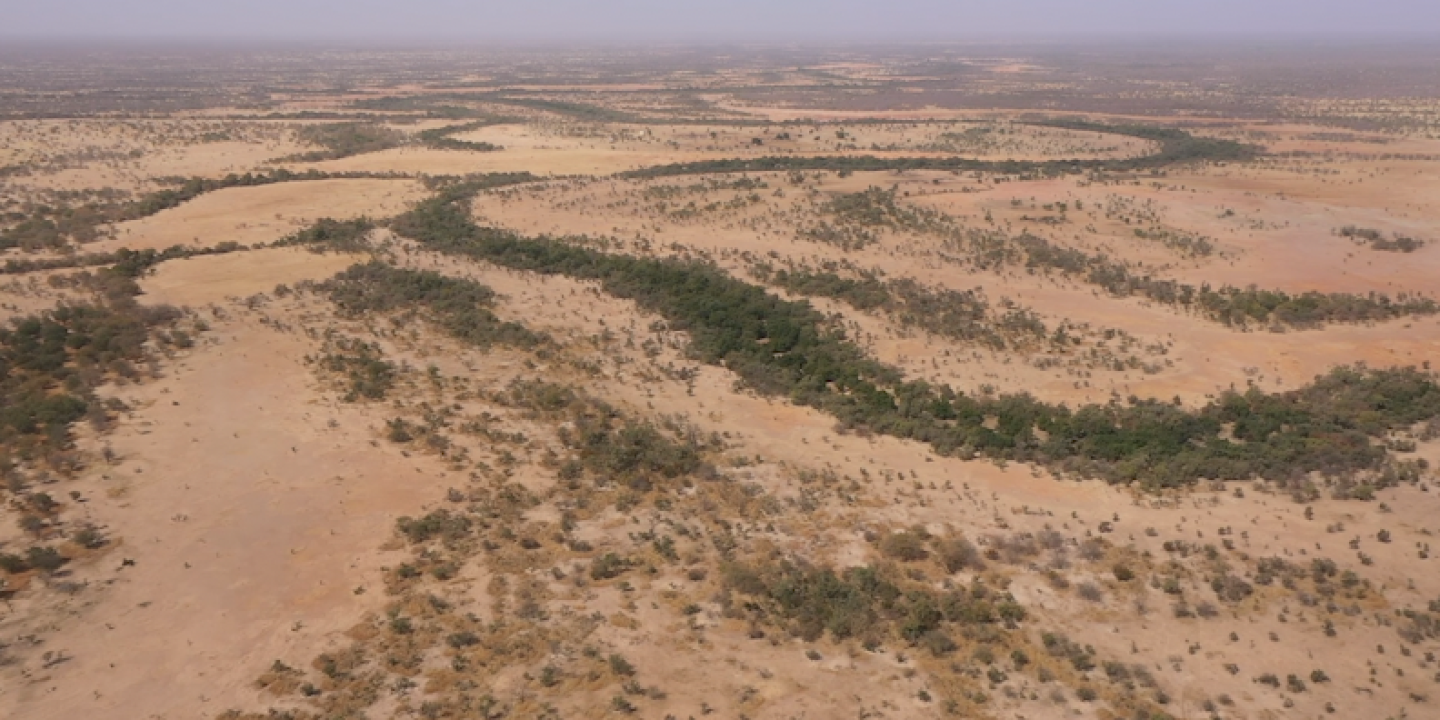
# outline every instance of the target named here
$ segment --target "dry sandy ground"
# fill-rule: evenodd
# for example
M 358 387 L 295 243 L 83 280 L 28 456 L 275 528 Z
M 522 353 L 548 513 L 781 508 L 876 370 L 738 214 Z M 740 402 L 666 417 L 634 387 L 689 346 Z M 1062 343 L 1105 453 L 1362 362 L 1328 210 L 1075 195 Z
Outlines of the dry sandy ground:
M 277 657 L 311 657 L 384 598 L 375 588 L 377 569 L 390 557 L 378 550 L 399 515 L 416 513 L 442 495 L 448 481 L 439 464 L 369 443 L 380 421 L 373 410 L 340 404 L 321 390 L 302 359 L 315 345 L 302 334 L 304 315 L 291 311 L 287 330 L 264 321 L 266 310 L 250 312 L 223 299 L 232 288 L 245 295 L 273 282 L 286 265 L 238 256 L 228 258 L 232 276 L 252 271 L 254 287 L 208 285 L 214 268 L 178 262 L 157 278 L 150 296 L 158 300 L 222 303 L 229 309 L 226 319 L 208 318 L 213 328 L 193 351 L 169 361 L 162 379 L 117 391 L 135 410 L 105 440 L 121 458 L 115 465 L 98 467 L 73 484 L 87 498 L 83 511 L 121 543 L 75 571 L 92 585 L 72 601 L 43 613 L 55 619 L 45 635 L 45 647 L 73 659 L 45 670 L 26 668 L 24 678 L 9 673 L 0 701 L 7 718 L 204 718 L 256 700 L 253 676 Z M 308 255 L 313 278 L 329 276 L 337 259 Z M 122 558 L 135 560 L 133 567 L 120 567 Z
M 1268 390 L 1296 388 L 1337 365 L 1362 361 L 1373 366 L 1415 365 L 1440 356 L 1440 317 L 1416 317 L 1368 326 L 1335 325 L 1322 331 L 1242 332 L 1141 299 L 1113 299 L 1086 285 L 1045 280 L 1014 272 L 1003 274 L 962 272 L 933 258 L 934 240 L 895 241 L 848 253 L 794 238 L 799 223 L 788 213 L 802 195 L 777 174 L 756 175 L 768 183 L 761 209 L 679 221 L 637 209 L 645 187 L 696 182 L 672 179 L 641 183 L 556 184 L 545 192 L 480 198 L 475 209 L 482 220 L 532 233 L 642 236 L 716 253 L 737 251 L 806 261 L 812 265 L 836 258 L 959 291 L 982 287 L 993 302 L 1006 296 L 1038 312 L 1052 326 L 1064 319 L 1124 330 L 1147 344 L 1168 343 L 1170 366 L 1153 375 L 1092 369 L 1088 387 L 1063 370 L 1044 371 L 1004 354 L 981 353 L 941 337 L 903 330 L 834 302 L 812 299 L 817 306 L 846 315 L 874 339 L 871 351 L 917 376 L 972 389 L 985 384 L 1067 402 L 1105 402 L 1113 394 L 1180 398 L 1193 405 L 1252 376 Z M 948 177 L 938 191 L 933 174 L 898 177 L 888 173 L 858 173 L 847 179 L 826 178 L 817 185 L 822 196 L 899 183 L 914 204 L 977 220 L 988 210 L 1003 224 L 1006 215 L 1035 214 L 1029 204 L 1082 201 L 1089 208 L 1103 208 L 1117 193 L 1151 202 L 1165 223 L 1213 237 L 1227 254 L 1190 262 L 1134 238 L 1127 226 L 1096 211 L 1075 220 L 1055 240 L 1071 244 L 1071 227 L 1093 224 L 1109 232 L 1087 243 L 1156 265 L 1172 265 L 1171 274 L 1197 284 L 1275 287 L 1293 292 L 1433 292 L 1430 279 L 1440 273 L 1440 243 L 1409 254 L 1368 251 L 1330 232 L 1343 224 L 1388 227 L 1374 221 L 1383 208 L 1362 205 L 1379 196 L 1351 195 L 1348 206 L 1317 205 L 1323 217 L 1317 220 L 1294 208 L 1299 200 L 1262 197 L 1240 190 L 1209 191 L 1199 196 L 1144 187 L 1082 187 L 1072 180 L 1041 181 L 977 193 L 945 192 L 948 187 L 964 187 Z M 1224 207 L 1238 208 L 1245 217 L 1286 218 L 1286 227 L 1253 232 L 1216 218 Z M 729 200 L 734 191 L 693 196 L 698 203 Z M 1011 198 L 1023 197 L 1024 208 L 1011 208 Z M 1311 187 L 1298 182 L 1292 198 Z M 772 197 L 777 189 L 789 192 L 785 198 Z
M 416 181 L 380 179 L 328 179 L 227 189 L 205 194 L 180 206 L 143 219 L 119 224 L 112 238 L 92 244 L 87 249 L 99 252 L 126 247 L 134 249 L 162 249 L 174 246 L 212 246 L 225 241 L 247 245 L 272 242 L 311 224 L 319 218 L 347 219 L 360 216 L 384 217 L 396 214 L 423 196 L 424 190 Z
M 422 513 L 464 480 L 437 459 L 379 440 L 391 406 L 339 403 L 304 362 L 333 318 L 326 303 L 306 296 L 244 302 L 277 286 L 328 277 L 357 258 L 272 249 L 168 262 L 143 281 L 143 301 L 192 307 L 212 327 L 195 348 L 161 362 L 159 379 L 106 389 L 133 407 L 112 434 L 81 437 L 85 449 L 109 444 L 118 457 L 57 488 L 81 493 L 73 512 L 103 525 L 113 547 L 75 562 L 68 579 L 89 584 L 74 595 L 18 594 L 0 629 L 34 631 L 42 642 L 0 673 L 0 717 L 199 718 L 272 703 L 253 683 L 276 659 L 304 668 L 317 653 L 349 642 L 343 632 L 384 604 L 381 568 L 405 556 L 382 549 L 400 515 Z M 680 351 L 665 347 L 655 359 L 618 341 L 586 350 L 605 331 L 645 338 L 656 318 L 579 282 L 530 275 L 416 253 L 403 262 L 479 280 L 500 292 L 499 314 L 553 334 L 601 370 L 584 387 L 637 416 L 678 415 L 731 439 L 730 457 L 761 458 L 739 473 L 775 497 L 796 496 L 800 469 L 867 479 L 855 504 L 781 516 L 770 529 L 747 517 L 735 520 L 757 538 L 812 560 L 848 564 L 874 560 L 864 529 L 919 525 L 972 536 L 1053 528 L 1079 541 L 1114 523 L 1109 539 L 1165 562 L 1165 541 L 1213 543 L 1225 533 L 1247 557 L 1332 558 L 1384 591 L 1362 615 L 1337 617 L 1338 639 L 1323 634 L 1320 613 L 1266 591 L 1213 619 L 1171 617 L 1171 597 L 1142 583 L 1121 587 L 1102 566 L 1080 565 L 1071 575 L 1101 585 L 1106 601 L 1092 604 L 1048 583 L 1039 568 L 1014 567 L 1012 592 L 1038 616 L 1031 627 L 1060 629 L 1111 657 L 1148 666 L 1171 693 L 1177 716 L 1200 717 L 1199 703 L 1226 691 L 1238 705 L 1226 717 L 1324 717 L 1399 714 L 1411 693 L 1435 695 L 1422 645 L 1406 656 L 1382 616 L 1440 597 L 1440 573 L 1415 550 L 1440 532 L 1440 491 L 1409 486 L 1380 492 L 1377 504 L 1319 499 L 1308 521 L 1302 505 L 1258 488 L 1148 496 L 1094 482 L 1061 481 L 1034 467 L 940 458 L 914 442 L 837 433 L 832 417 L 735 389 L 735 377 L 721 368 L 699 367 L 692 385 L 655 373 L 656 365 L 691 366 Z M 1081 247 L 1105 246 L 1195 281 L 1354 292 L 1424 290 L 1439 270 L 1440 245 L 1403 257 L 1363 251 L 1329 232 L 1342 223 L 1421 233 L 1436 221 L 1434 174 L 1405 161 L 1370 170 L 1359 160 L 1335 162 L 1338 177 L 1274 168 L 1217 168 L 1138 185 L 1086 187 L 1072 180 L 1033 182 L 962 194 L 963 179 L 877 174 L 819 181 L 822 195 L 900 182 L 914 203 L 1019 227 L 1032 204 L 1080 199 L 1100 209 L 1114 193 L 1151 203 L 1158 222 L 1213 236 L 1227 254 L 1194 261 L 1138 244 L 1125 224 L 1096 211 L 1057 231 Z M 1363 360 L 1377 366 L 1440 359 L 1440 321 L 1436 317 L 1301 333 L 1240 333 L 1143 303 L 1101 297 L 1086 288 L 1015 275 L 960 273 L 933 260 L 917 242 L 887 238 L 880 247 L 848 256 L 857 264 L 951 288 L 986 287 L 991 297 L 1012 296 L 1052 320 L 1067 317 L 1125 330 L 1146 342 L 1171 341 L 1173 366 L 1155 375 L 1097 372 L 1090 388 L 1005 356 L 964 357 L 972 349 L 826 303 L 862 329 L 874 354 L 911 372 L 969 388 L 985 383 L 1067 401 L 1104 400 L 1112 392 L 1201 400 L 1252 375 L 1269 390 L 1296 387 L 1333 365 Z M 670 697 L 645 706 L 645 716 L 696 714 L 700 702 L 756 689 L 759 717 L 932 716 L 938 709 L 916 698 L 926 676 L 906 673 L 897 658 L 819 642 L 824 662 L 806 661 L 798 643 L 756 643 L 706 605 L 709 648 L 694 643 L 671 607 L 626 607 L 624 594 L 610 586 L 560 597 L 571 613 L 630 613 L 639 626 L 606 625 L 596 637 L 624 651 Z M 698 248 L 822 260 L 828 249 L 797 242 L 780 217 L 805 196 L 772 176 L 762 209 L 686 222 L 661 220 L 617 203 L 644 190 L 637 182 L 555 183 L 547 191 L 477 201 L 480 217 L 527 231 L 611 233 Z M 272 241 L 320 217 L 388 216 L 424 196 L 417 181 L 325 180 L 219 191 L 120 229 L 93 249 Z M 496 154 L 402 149 L 317 164 L 323 169 L 455 173 L 485 171 L 604 174 L 655 163 L 730 156 L 748 139 L 677 126 L 644 135 L 584 136 L 573 128 L 529 125 L 487 128 L 465 138 L 507 145 Z M 488 380 L 529 373 L 518 357 L 463 349 L 414 325 L 415 345 L 386 349 L 412 365 Z M 996 714 L 1026 718 L 1095 717 L 1094 706 L 998 696 Z M 1336 680 L 1293 696 L 1294 708 L 1250 679 L 1263 672 L 1306 677 L 1319 668 Z M 1 287 L 9 314 L 35 311 L 61 299 L 42 279 Z M 627 519 L 618 513 L 588 531 L 601 548 L 624 547 Z M 566 716 L 601 716 L 609 692 L 570 697 Z M 553 474 L 524 464 L 516 480 L 540 488 Z M 649 598 L 682 579 L 663 576 L 636 584 Z M 1212 598 L 1203 577 L 1185 578 L 1188 597 Z M 522 683 L 509 675 L 493 679 L 501 689 Z M 1351 537 L 1375 562 L 1361 565 Z M 1421 455 L 1440 463 L 1436 447 L 1422 446 Z
M 200 307 L 272 291 L 279 285 L 288 285 L 307 280 L 318 280 L 330 277 L 363 258 L 357 255 L 341 254 L 317 254 L 300 248 L 270 248 L 229 255 L 200 256 L 163 264 L 144 283 L 145 302 L 186 307 Z
M 793 139 L 777 140 L 778 131 L 718 126 L 633 126 L 599 127 L 589 124 L 496 125 L 454 136 L 458 140 L 488 142 L 505 148 L 495 152 L 475 152 L 406 147 L 292 167 L 333 172 L 389 172 L 443 174 L 528 171 L 541 175 L 605 175 L 656 165 L 732 157 L 822 153 L 844 155 L 909 156 L 938 154 L 933 146 L 947 130 L 959 133 L 976 126 L 962 123 L 938 128 L 925 128 L 920 135 L 905 126 L 860 126 L 843 130 L 844 137 L 836 137 L 834 129 L 807 132 L 800 129 L 786 129 Z M 1149 152 L 1149 143 L 1119 136 L 1001 125 L 984 125 L 1013 133 L 992 144 L 958 145 L 963 151 L 982 157 L 1013 159 L 1046 159 L 1058 157 L 1125 157 Z
M 12 193 L 35 189 L 72 190 L 111 188 L 134 191 L 154 190 L 156 177 L 216 177 L 255 170 L 269 160 L 302 151 L 287 124 L 179 117 L 160 119 L 115 119 L 25 120 L 0 123 L 0 165 L 27 166 L 29 173 L 10 180 Z
M 1320 501 L 1314 520 L 1301 519 L 1301 507 L 1286 498 L 1256 493 L 1242 500 L 1223 493 L 1199 493 L 1162 502 L 1096 482 L 1062 482 L 1025 466 L 1000 467 L 936 457 L 921 445 L 882 437 L 863 438 L 834 433 L 832 418 L 816 412 L 733 391 L 734 377 L 722 370 L 702 366 L 692 395 L 680 383 L 643 381 L 619 367 L 593 388 L 618 401 L 662 414 L 683 413 L 705 429 L 725 432 L 740 442 L 744 453 L 799 467 L 830 468 L 845 476 L 860 477 L 862 468 L 916 479 L 869 489 L 891 508 L 868 510 L 863 517 L 866 524 L 925 525 L 936 532 L 955 525 L 973 536 L 1005 530 L 1039 530 L 1048 527 L 1089 536 L 1098 524 L 1118 514 L 1115 539 L 1163 557 L 1161 546 L 1166 540 L 1213 537 L 1222 528 L 1244 528 L 1240 549 L 1256 556 L 1285 556 L 1304 563 L 1309 556 L 1346 556 L 1342 541 L 1351 536 L 1373 537 L 1377 527 L 1403 528 L 1404 537 L 1387 546 L 1368 541 L 1364 548 L 1376 557 L 1375 567 L 1361 570 L 1398 605 L 1421 603 L 1440 594 L 1440 575 L 1418 569 L 1413 554 L 1414 543 L 1440 531 L 1440 494 L 1407 488 L 1385 492 L 1389 513 L 1370 505 Z M 1367 669 L 1364 653 L 1338 657 L 1315 619 L 1285 622 L 1251 614 L 1232 619 L 1177 621 L 1137 616 L 1124 590 L 1096 608 L 1059 593 L 1037 578 L 1019 582 L 1016 593 L 1058 628 L 1130 662 L 1144 661 L 1193 705 L 1233 681 L 1223 668 L 1228 661 L 1241 664 L 1244 678 L 1267 671 L 1302 675 L 1320 667 L 1334 677 L 1362 678 Z M 535 281 L 525 275 L 449 261 L 423 265 L 478 279 L 503 293 L 505 314 L 557 333 L 588 337 L 608 329 L 645 328 L 658 318 L 637 312 L 630 304 L 586 293 L 586 285 L 557 278 Z M 844 563 L 843 545 L 854 543 L 853 527 L 839 530 L 840 548 L 824 544 L 825 533 L 781 530 L 775 541 L 808 557 Z M 1339 684 L 1318 689 L 1303 701 L 1311 708 L 1331 702 L 1344 711 L 1363 713 L 1369 701 Z M 1250 693 L 1235 698 L 1245 709 L 1283 712 L 1277 697 Z M 1154 591 L 1139 594 L 1151 613 L 1168 616 L 1170 597 Z M 1346 626 L 1351 641 L 1376 631 L 1366 621 Z M 1424 675 L 1398 684 L 1407 691 L 1427 692 Z M 1344 522 L 1348 532 L 1338 537 L 1324 530 L 1331 522 Z M 783 479 L 766 483 L 769 492 L 787 492 Z M 652 647 L 637 657 L 665 664 Z M 1196 641 L 1203 645 L 1202 661 L 1187 650 Z M 1242 638 L 1239 645 L 1222 641 L 1232 629 Z M 1393 659 L 1396 666 L 1413 669 L 1415 659 Z M 1281 633 L 1281 643 L 1266 639 L 1271 631 Z M 659 361 L 685 362 L 678 354 Z M 1159 531 L 1153 538 L 1142 532 L 1148 527 Z

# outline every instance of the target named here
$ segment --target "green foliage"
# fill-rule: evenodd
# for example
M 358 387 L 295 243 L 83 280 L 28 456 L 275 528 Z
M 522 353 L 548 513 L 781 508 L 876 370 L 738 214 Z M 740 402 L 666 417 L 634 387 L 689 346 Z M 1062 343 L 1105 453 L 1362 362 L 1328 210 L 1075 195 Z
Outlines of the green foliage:
M 623 178 L 650 178 L 700 174 L 819 171 L 826 170 L 842 173 L 891 171 L 906 172 L 932 170 L 967 172 L 979 171 L 1018 175 L 1025 174 L 1051 176 L 1103 169 L 1102 161 L 989 161 L 958 157 L 881 157 L 857 155 L 840 156 L 774 156 L 707 160 L 654 166 L 620 173 Z
M 831 271 L 795 270 L 770 271 L 762 268 L 756 272 L 762 280 L 796 294 L 840 299 L 858 310 L 880 310 L 906 326 L 917 327 L 942 336 L 995 349 L 1022 348 L 1049 341 L 1051 334 L 1043 321 L 1032 312 L 1021 308 L 1012 308 L 1002 313 L 994 312 L 980 290 L 961 291 L 945 288 L 928 288 L 911 278 L 882 280 L 873 273 L 860 272 L 857 277 L 845 277 Z
M 590 566 L 590 577 L 595 580 L 605 580 L 615 578 L 629 569 L 630 563 L 624 558 L 614 553 L 608 553 L 595 559 Z
M 346 122 L 308 125 L 296 131 L 297 139 L 303 143 L 320 146 L 325 149 L 301 154 L 287 159 L 297 162 L 314 162 L 336 159 L 398 147 L 405 143 L 405 136 L 401 132 L 377 123 L 363 122 Z
M 428 189 L 438 191 L 438 197 L 429 202 L 436 203 L 447 203 L 471 198 L 482 191 L 520 184 L 543 181 L 545 179 L 527 172 L 510 172 L 508 173 L 481 173 L 462 176 L 428 176 L 421 179 Z M 397 231 L 407 235 L 411 234 L 402 230 L 405 226 L 406 219 L 412 217 L 408 214 L 396 219 L 392 225 Z
M 1242 162 L 1254 159 L 1260 153 L 1258 148 L 1228 140 L 1199 137 L 1180 129 L 1127 125 L 1109 125 L 1067 120 L 1042 123 L 1054 127 L 1121 134 L 1156 141 L 1161 147 L 1155 154 L 1134 158 L 1093 160 L 991 161 L 960 157 L 916 157 L 904 158 L 865 156 L 772 156 L 749 159 L 725 159 L 663 165 L 626 172 L 623 176 L 641 178 L 710 173 L 832 170 L 844 173 L 855 172 L 940 170 L 965 172 L 978 171 L 1017 175 L 1052 176 L 1085 172 L 1153 170 L 1169 166 L 1205 162 Z
M 621 655 L 617 654 L 611 654 L 608 658 L 608 663 L 612 671 L 617 675 L 628 677 L 636 674 L 636 668 L 625 658 Z
M 397 519 L 397 528 L 411 543 L 420 544 L 435 538 L 439 538 L 448 542 L 454 542 L 463 538 L 469 533 L 473 522 L 469 517 L 442 509 L 431 512 L 418 520 L 407 516 Z
M 619 486 L 636 492 L 671 491 L 690 486 L 694 475 L 712 477 L 715 471 L 703 458 L 704 446 L 694 432 L 684 427 L 670 426 L 671 433 L 651 423 L 632 421 L 606 403 L 557 384 L 516 379 L 500 400 L 512 406 L 526 408 L 550 414 L 561 424 L 559 440 L 572 453 L 560 466 L 558 474 L 561 480 L 572 484 L 587 476 L 598 486 Z
M 1146 229 L 1136 228 L 1133 232 L 1137 237 L 1158 242 L 1182 255 L 1190 257 L 1207 257 L 1213 254 L 1215 250 L 1215 245 L 1209 238 L 1189 233 L 1160 228 Z
M 10 328 L 0 328 L 0 453 L 29 458 L 42 451 L 67 446 L 69 425 L 85 416 L 91 407 L 91 391 L 112 373 L 133 374 L 133 364 L 143 359 L 151 327 L 175 318 L 173 308 L 144 308 L 133 302 L 134 282 L 114 272 L 88 277 L 94 287 L 106 295 L 106 305 L 63 305 L 48 312 L 12 320 Z
M 912 562 L 926 559 L 929 554 L 925 548 L 926 537 L 917 531 L 890 533 L 881 540 L 880 549 L 885 556 L 904 562 Z
M 831 199 L 822 210 L 836 216 L 841 222 L 854 223 L 875 227 L 902 227 L 915 224 L 918 211 L 899 205 L 896 201 L 897 191 L 894 187 L 888 190 L 872 186 L 863 191 L 839 195 Z
M 924 585 L 912 586 L 882 568 L 856 567 L 841 571 L 811 566 L 801 562 L 784 561 L 777 564 L 755 567 L 736 564 L 725 567 L 724 583 L 730 590 L 766 601 L 765 613 L 784 620 L 791 632 L 810 643 L 828 632 L 836 639 L 856 637 L 882 641 L 892 634 L 913 645 L 924 642 L 945 652 L 946 643 L 936 634 L 948 625 L 1020 622 L 1027 615 L 1008 593 L 999 593 L 979 584 L 963 589 L 936 591 Z
M 700 469 L 701 462 L 697 447 L 693 444 L 676 442 L 664 436 L 653 425 L 630 422 L 620 423 L 609 414 L 578 415 L 574 430 L 563 434 L 562 439 L 577 452 L 581 465 L 596 474 L 602 483 L 619 482 L 634 490 L 648 491 L 656 482 L 680 478 Z
M 502 321 L 489 309 L 494 303 L 494 291 L 473 281 L 446 277 L 435 272 L 398 269 L 376 261 L 353 266 L 320 286 L 341 310 L 348 313 L 387 312 L 419 308 L 443 331 L 465 342 L 482 347 L 498 344 L 529 348 L 545 343 L 547 338 L 513 322 Z
M 7 553 L 0 553 L 0 569 L 11 574 L 18 574 L 29 570 L 30 566 L 23 556 Z
M 54 269 L 106 266 L 116 274 L 129 278 L 139 278 L 150 272 L 157 265 L 168 260 L 230 253 L 248 248 L 232 241 L 226 241 L 211 247 L 196 248 L 177 245 L 161 250 L 150 249 L 136 250 L 125 248 L 106 253 L 88 253 L 43 259 L 9 258 L 0 270 L 2 274 L 19 274 Z
M 485 142 L 461 141 L 450 136 L 454 134 L 473 131 L 488 126 L 509 121 L 505 118 L 495 118 L 475 121 L 458 125 L 448 126 L 421 131 L 418 136 L 422 143 L 429 147 L 437 149 L 488 152 L 503 150 L 503 147 Z
M 26 551 L 25 563 L 28 567 L 48 573 L 52 573 L 67 563 L 68 559 L 61 555 L 55 548 L 47 546 L 32 546 Z
M 316 251 L 351 252 L 360 252 L 368 249 L 367 236 L 375 228 L 375 224 L 367 218 L 362 218 L 340 221 L 329 218 L 321 218 L 309 227 L 291 234 L 275 242 L 276 246 L 302 246 Z
M 30 251 L 63 247 L 68 243 L 89 243 L 101 238 L 100 226 L 112 222 L 108 207 L 91 204 L 78 207 L 33 206 L 27 208 L 22 220 L 0 231 L 0 249 L 17 248 Z
M 1440 388 L 1430 374 L 1413 369 L 1338 368 L 1308 387 L 1288 393 L 1228 392 L 1198 411 L 1186 411 L 1168 402 L 1132 398 L 1128 404 L 1088 405 L 1076 409 L 1043 403 L 1025 394 L 970 396 L 920 381 L 905 381 L 898 370 L 870 359 L 830 321 L 805 303 L 783 301 L 710 265 L 692 261 L 613 255 L 548 237 L 530 238 L 473 224 L 459 196 L 429 200 L 398 220 L 394 226 L 434 250 L 480 258 L 508 268 L 595 280 L 608 292 L 663 316 L 671 328 L 691 333 L 690 351 L 701 361 L 727 367 L 755 390 L 830 412 L 846 425 L 929 443 L 937 452 L 1047 463 L 1064 471 L 1167 488 L 1201 479 L 1282 478 L 1313 471 L 1339 474 L 1381 468 L 1388 454 L 1376 441 L 1389 432 L 1440 415 Z M 1226 423 L 1234 423 L 1233 438 L 1222 437 Z
M 1017 259 L 1032 270 L 1058 271 L 1097 286 L 1118 297 L 1142 296 L 1159 303 L 1196 311 L 1213 320 L 1235 328 L 1265 325 L 1299 328 L 1316 328 L 1328 323 L 1359 323 L 1381 321 L 1414 314 L 1434 314 L 1440 311 L 1440 306 L 1427 297 L 1403 295 L 1397 299 L 1375 293 L 1363 295 L 1309 291 L 1297 295 L 1282 291 L 1247 288 L 1196 286 L 1134 273 L 1129 267 L 1106 256 L 1058 246 L 1041 237 L 1024 234 L 1011 240 L 990 236 L 969 238 L 972 246 L 983 242 L 1007 261 Z
M 1339 235 L 1350 239 L 1356 243 L 1377 251 L 1411 253 L 1425 246 L 1425 241 L 1411 237 L 1395 234 L 1391 237 L 1387 238 L 1378 230 L 1347 225 L 1338 230 Z
M 1386 295 L 1307 292 L 1297 294 L 1256 288 L 1195 286 L 1146 274 L 1108 256 L 1059 245 L 1028 232 L 1012 237 L 1000 232 L 963 228 L 944 213 L 897 204 L 894 190 L 873 189 L 836 197 L 823 208 L 837 218 L 837 225 L 823 224 L 800 232 L 802 238 L 833 245 L 844 250 L 858 249 L 877 240 L 870 228 L 881 226 L 939 236 L 946 250 L 960 251 L 964 261 L 981 270 L 1020 265 L 1032 273 L 1058 272 L 1096 286 L 1117 297 L 1139 296 L 1176 308 L 1199 313 L 1206 318 L 1236 328 L 1262 327 L 1308 329 L 1331 323 L 1368 323 L 1411 315 L 1440 313 L 1440 304 L 1422 295 L 1404 293 L 1393 299 Z M 773 271 L 763 266 L 758 271 L 762 278 L 796 293 L 838 298 L 861 310 L 882 309 L 904 323 L 966 341 L 977 341 L 997 349 L 1044 339 L 1048 330 L 1035 314 L 1016 308 L 1002 314 L 990 312 L 983 296 L 976 292 L 926 289 L 911 279 L 884 281 L 872 273 L 859 272 L 856 278 L 842 277 L 829 269 L 819 272 L 806 269 Z M 1188 254 L 1208 254 L 1212 249 L 1206 240 L 1163 231 L 1135 231 L 1143 237 L 1153 237 Z
M 108 541 L 97 527 L 87 525 L 76 531 L 72 536 L 72 540 L 78 545 L 87 549 L 95 549 L 104 546 Z
M 619 123 L 631 123 L 644 119 L 634 114 L 593 105 L 528 96 L 502 95 L 493 95 L 485 97 L 485 101 L 554 113 L 592 122 Z
M 379 346 L 352 339 L 340 338 L 335 341 L 335 350 L 320 357 L 320 366 L 327 370 L 345 376 L 349 382 L 349 388 L 344 399 L 348 402 L 354 402 L 362 398 L 371 400 L 382 399 L 394 384 L 395 369 L 393 364 L 385 360 Z
M 1228 140 L 1195 136 L 1181 129 L 1125 124 L 1105 124 L 1073 119 L 1058 119 L 1035 124 L 1041 126 L 1124 135 L 1154 141 L 1160 145 L 1159 151 L 1151 155 L 1107 161 L 1106 168 L 1115 171 L 1155 169 L 1172 165 L 1180 165 L 1204 162 L 1245 162 L 1255 159 L 1259 153 L 1258 147 Z
M 1094 649 L 1087 646 L 1082 646 L 1072 641 L 1064 633 L 1050 632 L 1043 632 L 1041 636 L 1042 644 L 1048 654 L 1054 657 L 1067 659 L 1078 672 L 1085 672 L 1095 668 Z

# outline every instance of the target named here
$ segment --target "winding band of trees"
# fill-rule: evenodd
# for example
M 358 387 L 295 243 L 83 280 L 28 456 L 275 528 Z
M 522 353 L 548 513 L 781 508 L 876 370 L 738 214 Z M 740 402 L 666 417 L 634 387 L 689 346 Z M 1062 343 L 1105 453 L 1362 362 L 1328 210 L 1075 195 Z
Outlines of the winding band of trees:
M 750 389 L 830 413 L 846 427 L 926 442 L 939 454 L 1037 462 L 1062 472 L 1154 487 L 1175 487 L 1206 479 L 1239 480 L 1257 477 L 1286 481 L 1310 472 L 1341 473 L 1387 470 L 1377 477 L 1395 477 L 1395 460 L 1381 444 L 1387 434 L 1440 415 L 1440 388 L 1430 374 L 1414 368 L 1376 370 L 1359 367 L 1339 367 L 1303 389 L 1283 393 L 1227 392 L 1201 409 L 1191 411 L 1154 399 L 1072 408 L 1040 401 L 1026 394 L 974 396 L 921 381 L 906 381 L 898 370 L 870 358 L 809 303 L 785 301 L 706 263 L 609 254 L 549 237 L 530 237 L 474 224 L 468 212 L 469 192 L 455 189 L 426 202 L 392 222 L 392 229 L 432 250 L 477 258 L 512 269 L 597 281 L 604 290 L 663 316 L 673 329 L 690 332 L 692 353 L 701 361 L 733 370 Z

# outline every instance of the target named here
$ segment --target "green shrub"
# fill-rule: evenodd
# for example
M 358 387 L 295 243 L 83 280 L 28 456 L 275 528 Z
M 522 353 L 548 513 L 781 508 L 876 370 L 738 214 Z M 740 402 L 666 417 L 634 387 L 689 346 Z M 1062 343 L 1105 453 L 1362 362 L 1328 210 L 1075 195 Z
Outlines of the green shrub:
M 16 574 L 28 571 L 30 567 L 23 556 L 7 553 L 0 553 L 0 569 L 11 574 Z
M 608 663 L 610 668 L 613 673 L 620 676 L 629 677 L 636 674 L 636 668 L 625 658 L 621 655 L 617 654 L 611 654 L 608 658 Z
M 925 549 L 925 537 L 918 532 L 902 532 L 889 533 L 880 543 L 880 550 L 885 556 L 905 562 L 913 562 L 925 559 L 929 555 Z
M 25 562 L 29 567 L 49 573 L 57 570 L 69 561 L 55 549 L 47 546 L 34 546 L 27 549 L 25 558 Z
M 628 561 L 614 553 L 607 553 L 591 562 L 590 575 L 593 580 L 603 580 L 615 578 L 629 569 L 630 565 Z

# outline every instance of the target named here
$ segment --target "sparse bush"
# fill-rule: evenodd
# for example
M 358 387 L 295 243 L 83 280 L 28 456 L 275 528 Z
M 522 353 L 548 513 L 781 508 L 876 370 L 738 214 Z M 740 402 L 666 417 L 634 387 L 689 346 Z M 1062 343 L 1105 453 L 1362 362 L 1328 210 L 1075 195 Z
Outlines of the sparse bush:
M 590 569 L 591 578 L 598 581 L 615 578 L 629 569 L 629 562 L 615 553 L 607 553 L 592 562 Z
M 945 538 L 936 542 L 935 549 L 938 558 L 947 572 L 955 573 L 965 569 L 981 570 L 985 567 L 979 551 L 974 545 L 964 538 L 959 536 Z
M 54 572 L 67 563 L 68 559 L 61 555 L 55 548 L 46 546 L 34 546 L 27 549 L 25 559 L 25 563 L 30 567 L 48 573 Z
M 925 539 L 920 533 L 913 532 L 895 532 L 888 535 L 881 541 L 880 548 L 882 553 L 887 556 L 905 562 L 913 562 L 925 559 L 928 555 L 925 549 Z
M 23 556 L 7 553 L 0 553 L 0 569 L 11 574 L 18 574 L 30 570 L 30 566 Z
M 636 668 L 625 658 L 619 654 L 610 654 L 607 661 L 612 672 L 617 675 L 624 677 L 629 677 L 636 674 Z

